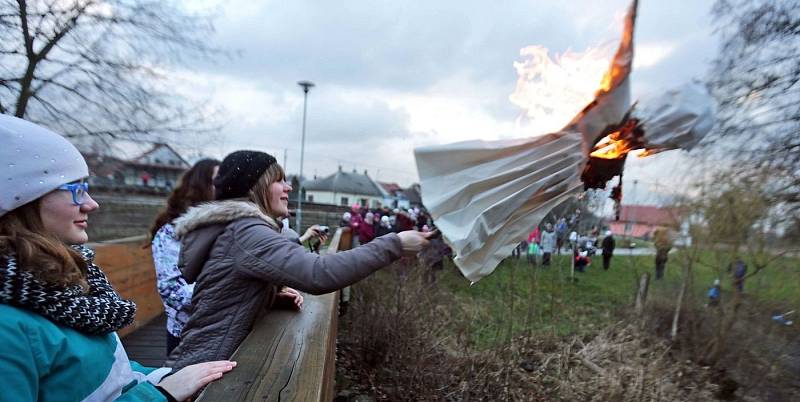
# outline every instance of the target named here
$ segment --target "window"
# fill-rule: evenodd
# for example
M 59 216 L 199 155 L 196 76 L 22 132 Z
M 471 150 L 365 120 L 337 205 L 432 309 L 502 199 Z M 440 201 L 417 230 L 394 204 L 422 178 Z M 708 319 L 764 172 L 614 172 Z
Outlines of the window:
M 359 200 L 361 207 L 365 207 L 369 204 L 367 202 L 368 200 L 364 198 L 363 198 Z
M 627 234 L 631 232 L 632 227 L 632 223 L 628 222 L 624 224 L 624 232 Z
M 314 196 L 312 195 L 308 195 L 307 198 L 307 202 L 314 202 Z
M 349 204 L 349 202 L 348 197 L 341 197 L 341 201 L 340 205 L 344 206 L 348 206 Z

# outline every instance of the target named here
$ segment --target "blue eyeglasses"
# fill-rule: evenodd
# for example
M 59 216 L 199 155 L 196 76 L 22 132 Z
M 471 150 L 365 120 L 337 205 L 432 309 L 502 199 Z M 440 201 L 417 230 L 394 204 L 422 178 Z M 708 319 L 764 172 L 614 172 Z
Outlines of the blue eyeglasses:
M 57 189 L 59 190 L 70 191 L 72 195 L 72 200 L 75 205 L 82 205 L 89 188 L 88 182 L 84 180 L 76 183 L 70 183 L 62 185 Z

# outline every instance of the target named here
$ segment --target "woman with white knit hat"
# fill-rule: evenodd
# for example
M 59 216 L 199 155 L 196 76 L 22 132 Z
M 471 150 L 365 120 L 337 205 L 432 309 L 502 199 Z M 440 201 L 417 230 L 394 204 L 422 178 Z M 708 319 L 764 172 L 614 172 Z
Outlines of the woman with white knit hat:
M 147 369 L 129 360 L 115 331 L 132 323 L 137 308 L 132 301 L 122 299 L 114 290 L 98 266 L 93 263 L 94 252 L 82 245 L 87 241 L 88 215 L 99 207 L 88 193 L 88 166 L 78 150 L 63 137 L 38 125 L 8 115 L 0 115 L 0 182 L 4 185 L 0 197 L 0 345 L 0 389 L 0 401 L 105 401 L 117 399 L 151 401 L 185 400 L 207 384 L 233 368 L 235 362 L 225 361 L 201 363 L 173 373 L 169 368 Z

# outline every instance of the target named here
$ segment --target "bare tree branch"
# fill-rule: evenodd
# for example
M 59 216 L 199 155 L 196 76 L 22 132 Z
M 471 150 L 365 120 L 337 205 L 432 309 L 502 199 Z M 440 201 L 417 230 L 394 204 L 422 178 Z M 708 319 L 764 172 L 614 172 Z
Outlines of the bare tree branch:
M 214 29 L 208 16 L 184 12 L 179 4 L 166 0 L 88 0 L 76 1 L 44 0 L 7 0 L 0 3 L 0 113 L 10 113 L 42 124 L 59 127 L 64 134 L 74 137 L 103 137 L 142 140 L 161 139 L 187 133 L 209 133 L 217 130 L 216 114 L 204 106 L 189 101 L 171 89 L 175 84 L 165 85 L 172 78 L 171 71 L 193 61 L 219 54 L 219 50 L 212 47 L 207 39 Z

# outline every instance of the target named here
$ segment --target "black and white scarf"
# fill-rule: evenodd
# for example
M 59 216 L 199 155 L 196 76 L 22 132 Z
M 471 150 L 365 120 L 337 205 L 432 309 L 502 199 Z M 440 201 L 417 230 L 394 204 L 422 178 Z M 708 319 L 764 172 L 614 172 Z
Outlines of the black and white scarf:
M 88 334 L 103 334 L 123 328 L 133 322 L 136 310 L 136 303 L 121 298 L 112 287 L 99 267 L 94 264 L 94 251 L 84 246 L 73 246 L 87 262 L 88 268 L 87 272 L 88 292 L 78 285 L 66 287 L 49 284 L 37 279 L 28 270 L 18 268 L 14 255 L 0 256 L 0 303 L 7 304 L 27 309 L 44 316 L 50 320 Z

